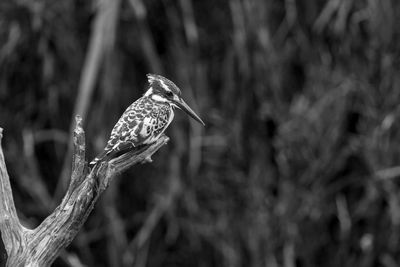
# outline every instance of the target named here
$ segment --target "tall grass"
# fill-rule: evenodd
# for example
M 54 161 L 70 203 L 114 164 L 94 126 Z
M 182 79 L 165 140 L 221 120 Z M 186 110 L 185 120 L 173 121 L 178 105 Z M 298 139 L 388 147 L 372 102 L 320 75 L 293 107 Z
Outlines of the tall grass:
M 87 113 L 85 121 L 91 157 L 101 150 L 113 125 L 126 107 L 142 94 L 148 72 L 156 72 L 168 77 L 181 87 L 184 97 L 206 122 L 205 129 L 179 113 L 168 131 L 171 142 L 154 157 L 154 163 L 131 169 L 110 188 L 78 237 L 54 266 L 80 266 L 77 262 L 91 266 L 359 266 L 396 266 L 400 263 L 399 248 L 400 201 L 399 196 L 399 100 L 399 23 L 400 7 L 397 1 L 336 0 L 320 1 L 293 0 L 277 1 L 252 0 L 200 1 L 183 0 L 143 1 L 33 1 L 2 0 L 0 8 L 0 124 L 5 130 L 3 144 L 13 185 L 17 208 L 27 225 L 37 225 L 62 197 L 62 177 L 68 177 L 68 134 L 74 113 Z

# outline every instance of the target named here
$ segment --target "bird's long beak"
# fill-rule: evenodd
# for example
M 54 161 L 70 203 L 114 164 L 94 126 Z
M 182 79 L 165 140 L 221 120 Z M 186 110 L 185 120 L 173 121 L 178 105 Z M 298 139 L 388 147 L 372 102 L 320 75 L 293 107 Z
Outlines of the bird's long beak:
M 179 97 L 179 98 L 174 99 L 173 101 L 176 105 L 179 108 L 184 111 L 190 116 L 197 121 L 205 126 L 205 124 L 199 116 L 189 107 L 183 99 Z

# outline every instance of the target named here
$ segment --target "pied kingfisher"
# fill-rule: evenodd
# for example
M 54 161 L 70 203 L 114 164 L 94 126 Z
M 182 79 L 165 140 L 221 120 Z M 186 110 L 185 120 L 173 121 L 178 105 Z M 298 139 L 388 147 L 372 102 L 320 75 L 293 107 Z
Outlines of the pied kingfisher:
M 105 148 L 90 164 L 92 166 L 105 159 L 110 158 L 117 153 L 120 153 L 139 146 L 153 143 L 161 136 L 174 118 L 174 108 L 176 107 L 184 111 L 193 118 L 202 124 L 205 125 L 201 119 L 185 102 L 182 98 L 180 89 L 171 81 L 160 75 L 152 74 L 147 74 L 149 85 L 148 89 L 144 95 L 129 106 L 117 122 L 112 131 L 109 139 Z

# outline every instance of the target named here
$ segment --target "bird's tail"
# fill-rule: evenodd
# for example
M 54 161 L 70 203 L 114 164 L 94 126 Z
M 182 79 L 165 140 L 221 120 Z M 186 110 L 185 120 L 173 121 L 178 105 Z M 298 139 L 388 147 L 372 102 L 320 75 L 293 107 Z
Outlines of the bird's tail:
M 89 163 L 89 166 L 92 167 L 98 163 L 98 162 L 103 161 L 108 159 L 109 160 L 119 155 L 127 152 L 133 149 L 135 149 L 135 146 L 128 142 L 129 143 L 122 143 L 117 146 L 112 148 L 113 149 L 105 149 Z

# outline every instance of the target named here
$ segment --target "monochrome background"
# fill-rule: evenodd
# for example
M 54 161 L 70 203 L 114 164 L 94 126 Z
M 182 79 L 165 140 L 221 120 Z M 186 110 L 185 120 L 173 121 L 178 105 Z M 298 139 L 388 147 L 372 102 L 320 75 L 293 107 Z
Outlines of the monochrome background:
M 179 111 L 166 133 L 172 140 L 153 157 L 154 163 L 136 166 L 114 180 L 100 200 L 77 237 L 55 262 L 53 266 L 120 266 L 257 267 L 372 266 L 392 267 L 400 265 L 400 125 L 399 121 L 400 79 L 400 2 L 395 0 L 91 0 L 0 0 L 0 127 L 4 128 L 2 143 L 19 216 L 26 226 L 35 227 L 60 203 L 69 179 L 71 131 L 76 113 L 82 116 L 87 139 L 88 162 L 103 148 L 113 126 L 126 107 L 143 94 L 147 83 L 146 72 L 165 75 L 179 86 L 185 99 L 206 123 L 205 128 Z M 0 241 L 0 262 L 5 263 L 4 247 Z

